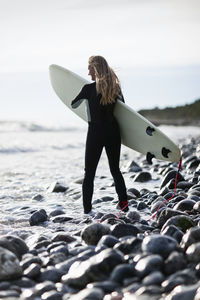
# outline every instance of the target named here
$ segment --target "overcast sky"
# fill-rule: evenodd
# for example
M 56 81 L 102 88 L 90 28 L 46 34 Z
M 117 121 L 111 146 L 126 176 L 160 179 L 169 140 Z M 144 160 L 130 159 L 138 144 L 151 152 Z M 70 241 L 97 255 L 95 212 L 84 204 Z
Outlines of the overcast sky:
M 105 56 L 109 63 L 116 71 L 124 84 L 125 94 L 130 102 L 130 96 L 131 78 L 134 79 L 139 74 L 158 71 L 162 74 L 170 69 L 178 70 L 183 69 L 188 76 L 187 67 L 192 77 L 195 73 L 194 83 L 200 73 L 200 0 L 70 0 L 0 0 L 0 34 L 1 38 L 0 75 L 2 79 L 1 83 L 5 89 L 6 84 L 12 85 L 13 76 L 10 77 L 11 82 L 6 82 L 3 73 L 28 72 L 34 74 L 41 72 L 48 74 L 48 65 L 55 63 L 70 69 L 87 78 L 87 61 L 89 56 L 99 54 Z M 198 95 L 196 84 L 190 89 L 195 91 L 190 100 Z M 24 89 L 24 85 L 18 84 L 17 93 Z M 8 103 L 11 96 L 8 95 Z M 5 90 L 3 95 L 5 99 Z

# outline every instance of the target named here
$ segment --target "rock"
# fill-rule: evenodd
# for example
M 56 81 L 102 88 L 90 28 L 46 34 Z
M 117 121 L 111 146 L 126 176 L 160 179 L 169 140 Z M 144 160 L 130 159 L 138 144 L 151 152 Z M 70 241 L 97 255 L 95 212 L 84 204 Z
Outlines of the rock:
M 194 210 L 198 212 L 200 212 L 200 201 L 198 201 L 198 203 L 197 201 L 193 207 Z
M 181 285 L 187 285 L 196 284 L 197 280 L 194 271 L 188 268 L 180 271 L 178 271 L 169 276 L 166 280 L 162 282 L 162 286 L 164 290 L 165 293 L 167 293 L 173 290 L 176 286 Z
M 184 269 L 185 267 L 186 269 L 187 263 L 185 257 L 182 253 L 175 251 L 173 251 L 168 257 L 165 261 L 164 270 L 164 271 L 166 275 L 170 275 L 176 272 Z
M 178 244 L 176 240 L 169 236 L 159 235 L 160 234 L 156 234 L 154 235 L 150 235 L 145 237 L 142 243 L 142 250 L 147 253 L 157 254 L 162 256 L 164 258 L 168 257 L 169 254 L 177 248 Z
M 170 219 L 175 216 L 180 215 L 184 215 L 188 216 L 182 212 L 172 209 L 168 208 L 167 208 L 163 210 L 162 210 L 158 217 L 158 222 L 157 220 L 159 228 L 163 228 L 162 227 L 166 222 L 169 218 Z
M 175 210 L 184 211 L 190 211 L 194 208 L 193 207 L 196 203 L 195 201 L 188 199 L 184 199 L 186 200 L 183 200 L 176 204 L 174 207 Z
M 134 188 L 129 188 L 128 191 L 129 192 L 138 198 L 142 197 L 141 196 L 140 192 L 136 189 Z
M 117 224 L 112 226 L 111 227 L 111 233 L 110 231 L 111 235 L 112 235 L 118 238 L 125 236 L 135 236 L 142 231 L 135 226 L 130 224 Z
M 142 258 L 136 263 L 135 268 L 137 276 L 141 277 L 139 278 L 143 278 L 145 277 L 151 273 L 155 271 L 161 271 L 163 266 L 163 258 L 159 255 L 152 254 Z
M 182 181 L 177 183 L 177 188 L 180 189 L 185 189 L 183 190 L 187 189 L 186 190 L 191 188 L 194 184 L 190 182 L 186 181 Z
M 9 235 L 5 235 L 7 236 L 1 236 L 0 239 L 0 247 L 2 247 L 12 252 L 20 259 L 22 258 L 22 254 L 23 255 L 29 251 L 29 249 L 26 244 L 21 238 L 15 236 Z
M 136 273 L 132 265 L 130 264 L 120 264 L 115 267 L 110 276 L 110 280 L 118 283 L 122 283 L 124 279 L 132 277 L 136 275 Z
M 53 210 L 49 215 L 51 217 L 55 217 L 56 216 L 65 214 L 65 212 L 61 209 L 55 209 L 57 210 Z
M 70 243 L 76 241 L 76 239 L 68 234 L 69 233 L 62 232 L 58 232 L 60 233 L 57 233 L 53 236 L 51 241 L 54 242 L 63 241 L 67 243 Z
M 63 299 L 63 295 L 65 295 L 61 292 L 55 291 L 56 290 L 52 290 L 47 292 L 46 291 L 43 295 L 42 293 L 42 299 L 49 300 L 61 300 Z
M 98 288 L 87 288 L 85 289 L 84 289 L 74 295 L 70 296 L 70 298 L 72 300 L 83 300 L 87 299 L 96 300 L 102 300 L 104 296 L 102 289 Z M 68 300 L 69 298 L 64 296 L 63 299 L 64 300 Z
M 188 261 L 197 263 L 199 262 L 200 252 L 200 242 L 196 243 L 194 243 L 187 248 L 186 253 Z
M 32 215 L 29 220 L 30 225 L 32 226 L 37 225 L 46 221 L 47 221 L 47 215 L 45 210 L 43 209 L 41 209 L 39 210 L 32 214 Z
M 106 220 L 110 218 L 114 218 L 118 217 L 114 214 L 110 213 L 109 214 L 105 214 L 105 215 L 101 217 L 100 222 L 101 223 Z
M 177 174 L 177 171 L 173 170 L 171 171 L 170 171 L 166 174 L 161 183 L 160 189 L 161 189 L 168 184 L 171 179 L 175 179 Z M 185 181 L 184 177 L 179 173 L 178 172 L 177 181 L 178 182 Z
M 148 207 L 146 203 L 142 201 L 140 201 L 137 206 L 137 210 L 142 210 Z
M 196 299 L 195 297 L 194 299 L 197 290 L 199 286 L 198 284 L 188 286 L 180 285 L 174 288 L 172 292 L 166 297 L 166 300 L 189 300 Z
M 115 243 L 114 249 L 118 250 L 125 254 L 134 253 L 139 253 L 141 250 L 142 239 L 141 239 L 137 237 L 132 237 L 134 238 L 129 238 L 125 240 L 121 241 L 116 244 Z
M 71 267 L 68 273 L 61 278 L 63 283 L 76 288 L 84 288 L 88 283 L 96 281 L 101 281 L 106 279 L 108 275 L 113 270 L 115 266 L 124 263 L 124 259 L 122 254 L 118 251 L 111 249 L 105 249 L 98 254 L 93 256 L 89 260 L 82 262 L 75 262 Z
M 102 236 L 97 245 L 97 247 L 105 246 L 111 248 L 113 248 L 115 244 L 116 244 L 120 241 L 117 238 L 111 235 L 106 235 Z
M 33 195 L 32 200 L 40 201 L 43 201 L 44 199 L 45 198 L 41 195 L 39 194 L 34 196 Z
M 129 211 L 127 214 L 127 218 L 131 219 L 133 221 L 139 221 L 140 219 L 140 214 L 135 210 L 133 211 Z
M 22 269 L 19 263 L 19 261 L 16 255 L 12 252 L 2 247 L 0 247 L 0 280 L 9 280 L 18 278 L 22 276 Z
M 40 271 L 41 267 L 39 264 L 33 263 L 28 267 L 28 268 L 24 270 L 23 274 L 29 278 L 36 278 L 40 275 Z
M 110 230 L 108 226 L 97 223 L 92 223 L 94 224 L 89 225 L 83 229 L 82 234 L 81 232 L 81 237 L 84 242 L 89 245 L 97 245 L 97 244 L 103 235 L 105 235 L 110 234 Z
M 148 172 L 140 172 L 140 173 L 134 176 L 134 181 L 137 182 L 142 182 L 140 183 L 150 181 L 152 178 L 151 174 Z
M 58 182 L 53 182 L 48 189 L 48 192 L 53 193 L 57 193 L 61 192 L 62 193 L 68 190 L 68 187 L 62 185 Z
M 194 226 L 194 221 L 188 216 L 182 215 L 179 215 L 175 216 L 170 218 L 172 219 L 168 219 L 164 225 L 163 224 L 162 231 L 168 226 L 173 225 L 180 228 L 183 232 L 186 232 L 186 230 Z
M 41 282 L 46 281 L 50 281 L 55 282 L 55 283 L 60 281 L 61 277 L 63 274 L 57 269 L 53 266 L 49 266 L 49 267 L 46 268 L 48 269 L 41 269 L 41 271 L 40 275 L 38 279 Z
M 164 202 L 167 200 L 162 197 L 158 197 L 160 198 L 160 200 L 154 203 L 151 207 L 151 213 L 154 213 L 161 208 L 162 208 L 162 209 L 166 207 L 166 203 Z
M 129 162 L 129 163 L 126 167 L 126 171 L 129 172 L 136 172 L 134 173 L 142 171 L 142 168 L 134 161 L 133 161 Z
M 73 220 L 73 218 L 66 215 L 58 215 L 60 216 L 56 216 L 51 219 L 54 223 L 62 223 L 67 222 Z
M 119 284 L 115 282 L 107 280 L 105 281 L 99 282 L 89 283 L 87 286 L 87 288 L 99 288 L 106 294 L 112 293 L 114 291 L 119 287 Z
M 155 271 L 153 272 L 147 276 L 145 277 L 144 278 L 142 282 L 145 286 L 152 285 L 160 285 L 161 283 L 164 279 L 164 275 L 159 271 Z
M 166 227 L 165 228 L 163 231 L 160 232 L 164 235 L 167 235 L 172 237 L 173 238 L 179 243 L 180 243 L 184 234 L 180 229 L 173 225 L 170 225 Z
M 182 248 L 186 249 L 185 250 L 191 245 L 194 243 L 200 242 L 200 228 L 198 227 L 193 227 L 195 228 L 190 228 L 184 235 L 182 239 L 181 244 L 180 244 Z

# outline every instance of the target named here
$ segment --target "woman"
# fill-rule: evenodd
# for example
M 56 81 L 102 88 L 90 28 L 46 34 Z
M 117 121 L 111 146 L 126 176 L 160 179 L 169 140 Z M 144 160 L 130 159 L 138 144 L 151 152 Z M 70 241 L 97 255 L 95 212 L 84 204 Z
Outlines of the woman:
M 116 191 L 118 195 L 118 207 L 128 212 L 128 205 L 126 188 L 124 180 L 119 168 L 119 164 L 121 144 L 120 131 L 116 120 L 113 114 L 113 112 L 117 99 L 124 101 L 120 86 L 119 80 L 113 70 L 109 66 L 106 60 L 101 56 L 91 56 L 89 59 L 88 66 L 89 74 L 94 83 L 88 84 L 85 85 L 77 96 L 72 102 L 72 108 L 77 108 L 84 99 L 86 101 L 88 118 L 88 124 L 89 124 L 87 136 L 85 158 L 85 174 L 82 187 L 83 193 L 83 201 L 84 213 L 87 214 L 93 215 L 92 206 L 93 184 L 97 166 L 104 146 L 105 148 L 111 173 L 114 179 Z

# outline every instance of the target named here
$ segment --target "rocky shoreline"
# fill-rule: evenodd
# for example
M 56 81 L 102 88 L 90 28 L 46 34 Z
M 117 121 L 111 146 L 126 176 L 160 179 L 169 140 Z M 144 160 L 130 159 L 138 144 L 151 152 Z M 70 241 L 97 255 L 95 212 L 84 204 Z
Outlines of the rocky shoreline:
M 136 182 L 146 182 L 151 180 L 151 171 L 155 171 L 163 178 L 159 191 L 150 191 L 145 188 L 140 190 L 133 188 L 128 189 L 130 211 L 126 213 L 103 213 L 99 211 L 95 217 L 72 218 L 62 209 L 57 209 L 47 213 L 46 209 L 34 209 L 27 218 L 26 228 L 41 227 L 41 234 L 33 235 L 23 230 L 17 234 L 0 235 L 0 299 L 49 300 L 87 299 L 96 300 L 128 300 L 132 299 L 171 300 L 200 299 L 200 172 L 200 137 L 185 140 L 181 147 L 183 160 L 181 170 L 179 174 L 176 192 L 172 200 L 168 201 L 174 193 L 175 179 L 178 165 L 174 163 L 157 162 L 152 166 L 145 165 L 145 173 L 143 169 L 142 161 L 137 162 L 130 162 L 127 174 Z M 57 184 L 51 187 L 51 192 L 69 193 L 66 187 Z M 112 201 L 112 197 L 105 197 L 98 200 L 94 206 L 107 201 Z M 51 228 L 52 224 L 56 226 L 51 234 L 45 234 L 45 228 Z M 70 224 L 76 227 L 76 230 L 70 233 Z M 36 200 L 40 201 L 42 196 L 38 195 Z M 156 212 L 156 217 L 152 217 Z

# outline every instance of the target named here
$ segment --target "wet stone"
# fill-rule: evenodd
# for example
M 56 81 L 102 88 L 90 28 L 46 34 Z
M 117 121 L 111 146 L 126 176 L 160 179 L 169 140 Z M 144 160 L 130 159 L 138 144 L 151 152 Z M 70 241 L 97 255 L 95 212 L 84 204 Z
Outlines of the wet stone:
M 174 207 L 175 210 L 185 211 L 188 210 L 192 210 L 194 205 L 196 204 L 196 202 L 192 200 L 186 199 L 184 200 L 183 200 L 176 204 Z
M 162 282 L 162 286 L 164 290 L 165 293 L 167 293 L 173 290 L 176 286 L 181 285 L 188 285 L 195 284 L 197 281 L 197 279 L 193 270 L 189 269 L 185 269 L 181 271 L 178 271 L 169 276 L 166 280 Z
M 168 219 L 170 219 L 175 216 L 180 215 L 187 215 L 185 214 L 184 213 L 170 208 L 165 208 L 167 209 L 162 210 L 158 217 L 158 222 L 157 220 L 158 224 L 159 228 L 160 228 L 165 224 Z
M 188 261 L 197 263 L 199 262 L 200 254 L 200 242 L 196 243 L 195 243 L 189 246 L 187 249 L 186 253 Z
M 173 251 L 168 257 L 165 261 L 164 270 L 165 274 L 168 275 L 173 274 L 173 273 L 183 269 L 186 268 L 187 264 L 184 254 L 176 251 Z
M 32 263 L 28 268 L 24 270 L 23 274 L 29 278 L 35 278 L 39 276 L 40 275 L 40 271 L 41 267 L 39 264 Z
M 32 226 L 37 225 L 46 221 L 47 221 L 48 218 L 45 210 L 43 209 L 41 209 L 32 214 L 29 220 L 30 225 Z
M 118 283 L 113 281 L 108 280 L 106 281 L 99 282 L 89 283 L 87 286 L 87 288 L 99 288 L 106 294 L 112 293 L 114 291 L 119 287 L 119 284 Z
M 182 239 L 181 244 L 180 244 L 183 249 L 184 247 L 185 251 L 191 244 L 195 243 L 200 242 L 200 228 L 198 227 L 193 227 L 195 228 L 190 228 L 184 235 Z
M 53 242 L 63 241 L 67 243 L 70 243 L 76 241 L 76 240 L 77 239 L 72 236 L 64 232 L 58 232 L 60 233 L 56 233 L 51 240 Z
M 4 248 L 0 247 L 0 263 L 1 261 L 0 268 L 0 280 L 8 280 L 15 279 L 21 277 L 22 273 L 22 269 L 19 263 L 19 261 L 16 255 L 10 251 Z
M 121 264 L 117 266 L 116 266 L 112 272 L 110 276 L 110 280 L 118 283 L 124 282 L 122 281 L 127 278 L 136 276 L 136 273 L 132 265 L 128 264 Z
M 175 239 L 178 243 L 180 243 L 184 234 L 180 229 L 173 225 L 171 225 L 167 226 L 163 231 L 160 232 L 164 235 L 166 235 L 170 236 Z
M 71 267 L 68 273 L 62 277 L 62 282 L 70 286 L 77 288 L 84 288 L 89 282 L 100 281 L 105 280 L 108 274 L 113 270 L 115 266 L 119 264 L 124 263 L 124 259 L 122 254 L 118 251 L 111 249 L 105 249 L 98 254 L 93 256 L 88 260 L 83 262 L 75 262 Z
M 74 295 L 73 295 L 69 298 L 72 300 L 83 300 L 87 299 L 90 300 L 88 299 L 95 300 L 102 300 L 104 296 L 104 291 L 103 293 L 102 289 L 98 288 L 88 288 L 84 289 L 78 293 Z M 64 296 L 63 299 L 64 300 L 68 300 L 68 298 Z
M 143 278 L 151 273 L 155 271 L 161 271 L 163 266 L 163 258 L 159 255 L 151 254 L 153 255 L 149 255 L 140 259 L 139 260 L 136 264 L 135 266 L 135 270 L 138 272 L 135 274 L 141 278 Z
M 140 173 L 134 176 L 134 181 L 137 182 L 142 182 L 140 183 L 144 182 L 147 182 L 151 180 L 152 178 L 151 173 L 147 172 L 140 172 Z
M 171 170 L 173 171 L 169 171 L 165 176 L 163 179 L 163 181 L 162 181 L 160 189 L 161 189 L 168 184 L 171 179 L 175 179 L 177 174 L 177 171 L 175 170 Z M 185 181 L 184 177 L 180 174 L 182 173 L 178 173 L 177 180 L 177 182 Z
M 142 250 L 145 252 L 154 254 L 158 254 L 165 258 L 173 251 L 177 248 L 178 244 L 176 240 L 169 236 L 167 236 L 156 234 L 158 235 L 152 235 L 145 237 L 142 243 Z
M 167 222 L 163 225 L 162 230 L 162 231 L 168 226 L 173 225 L 179 228 L 184 232 L 185 232 L 190 228 L 194 226 L 194 221 L 188 216 L 182 215 L 178 215 L 173 217 L 172 217 L 166 221 Z
M 59 282 L 61 278 L 62 274 L 63 275 L 59 270 L 52 266 L 50 266 L 45 269 L 41 269 L 41 271 L 40 275 L 38 279 L 41 282 L 46 281 Z
M 111 231 L 110 233 L 114 236 L 118 238 L 125 236 L 136 236 L 139 232 L 140 234 L 141 230 L 135 226 L 130 224 L 117 224 L 112 226 L 111 227 Z
M 130 238 L 123 241 L 118 242 L 120 243 L 115 244 L 114 249 L 118 250 L 125 254 L 134 253 L 139 253 L 141 250 L 142 239 L 141 239 L 137 237 L 132 237 L 134 238 Z
M 164 274 L 163 276 L 162 272 L 158 271 L 154 271 L 143 279 L 142 283 L 147 286 L 148 285 L 160 285 L 161 283 L 164 279 Z
M 111 248 L 113 248 L 115 244 L 116 245 L 119 241 L 120 240 L 115 237 L 111 235 L 105 235 L 103 236 L 102 236 L 97 245 L 98 247 L 105 246 Z
M 60 193 L 60 192 L 62 193 L 67 191 L 68 189 L 69 188 L 63 185 L 58 182 L 53 182 L 48 189 L 48 192 L 53 193 Z
M 83 241 L 87 244 L 92 245 L 97 245 L 97 244 L 103 235 L 105 235 L 110 234 L 110 230 L 109 227 L 98 223 L 94 223 L 90 225 L 89 225 L 83 229 L 82 234 L 81 232 L 81 237 Z
M 5 235 L 7 236 L 1 236 L 0 239 L 0 247 L 2 247 L 12 252 L 20 259 L 21 259 L 24 254 L 28 252 L 29 249 L 26 244 L 21 238 L 10 235 Z

